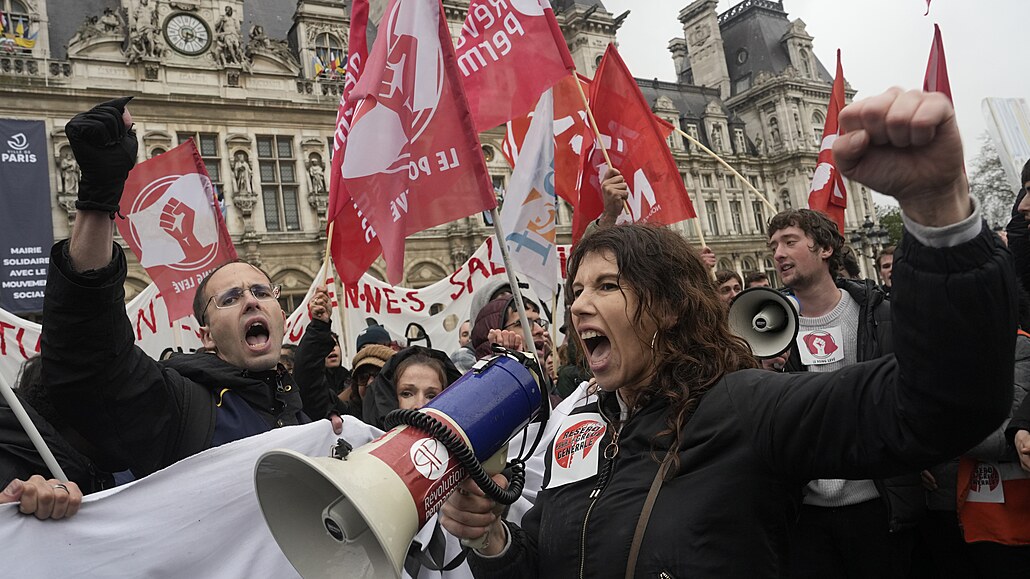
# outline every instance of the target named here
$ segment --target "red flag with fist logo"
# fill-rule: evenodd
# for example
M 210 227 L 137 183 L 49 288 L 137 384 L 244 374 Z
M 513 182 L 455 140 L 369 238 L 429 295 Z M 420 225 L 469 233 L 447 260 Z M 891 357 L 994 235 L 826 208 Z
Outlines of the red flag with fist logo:
M 192 302 L 197 286 L 208 273 L 219 265 L 238 258 L 222 215 L 215 191 L 195 144 L 192 139 L 165 153 L 139 164 L 131 171 L 125 185 L 121 203 L 126 218 L 117 220 L 118 230 L 160 290 L 167 306 L 170 322 L 192 314 Z
M 847 206 L 847 194 L 843 178 L 836 166 L 832 154 L 833 145 L 839 134 L 838 115 L 845 105 L 845 95 L 844 78 L 839 50 L 838 49 L 836 74 L 827 111 L 820 150 L 817 160 L 818 164 L 814 173 L 809 194 L 809 208 L 824 214 L 836 223 L 840 233 L 844 235 L 845 210 Z
M 405 237 L 420 231 L 496 207 L 496 199 L 462 85 L 440 0 L 392 0 L 383 18 L 367 65 L 350 98 L 357 103 L 342 164 L 342 180 L 355 203 L 379 236 L 390 282 L 397 285 L 403 277 Z

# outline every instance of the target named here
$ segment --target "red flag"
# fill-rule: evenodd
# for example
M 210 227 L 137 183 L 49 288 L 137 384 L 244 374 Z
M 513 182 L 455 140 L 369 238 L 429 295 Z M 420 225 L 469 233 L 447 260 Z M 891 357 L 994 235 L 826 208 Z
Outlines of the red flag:
M 932 0 L 926 0 L 927 7 L 924 16 L 928 15 L 930 7 L 930 5 Z
M 696 216 L 683 182 L 666 140 L 669 128 L 667 123 L 658 123 L 635 81 L 613 45 L 609 45 L 591 85 L 590 106 L 612 163 L 623 175 L 629 185 L 628 214 L 624 212 L 618 221 L 672 224 Z M 600 215 L 603 209 L 600 184 L 607 167 L 598 147 L 588 157 L 582 176 L 579 202 L 574 213 L 573 240 L 578 241 L 589 223 Z
M 579 81 L 585 92 L 590 90 L 590 82 L 586 78 L 577 75 L 564 77 L 553 88 L 553 117 L 555 172 L 555 192 L 575 209 L 579 199 L 578 184 L 581 167 L 581 154 L 593 146 L 593 134 L 590 128 L 583 99 L 575 84 Z M 502 145 L 502 152 L 512 167 L 514 167 L 530 126 L 531 114 L 508 121 L 506 138 Z
M 542 93 L 575 70 L 575 66 L 548 0 L 523 0 L 505 3 L 495 0 L 472 0 L 455 47 L 458 67 L 461 71 L 470 109 L 477 131 L 485 131 L 532 111 Z
M 844 78 L 840 56 L 840 51 L 838 48 L 836 74 L 828 107 L 817 165 L 809 193 L 809 208 L 824 213 L 837 224 L 840 234 L 844 234 L 845 209 L 847 205 L 847 194 L 843 179 L 836 167 L 832 153 L 833 144 L 839 135 L 838 114 L 845 104 Z
M 935 31 L 923 84 L 923 90 L 927 92 L 940 92 L 944 94 L 952 101 L 952 96 L 947 69 L 945 54 L 942 38 L 939 26 L 935 23 Z
M 238 257 L 225 224 L 214 188 L 194 143 L 191 139 L 172 150 L 139 164 L 131 171 L 124 187 L 121 207 L 128 207 L 126 218 L 117 221 L 118 230 L 160 290 L 167 306 L 170 322 L 191 314 L 193 298 L 198 284 L 214 268 Z
M 368 63 L 349 100 L 357 102 L 342 168 L 343 180 L 353 199 L 376 231 L 382 245 L 390 282 L 396 285 L 402 279 L 405 236 L 497 206 L 496 200 L 462 86 L 440 0 L 392 0 L 382 21 Z
M 358 80 L 368 58 L 366 34 L 369 8 L 368 0 L 354 0 L 351 9 L 350 36 L 348 46 L 347 72 L 339 107 L 334 138 L 334 150 L 330 176 L 328 218 L 333 224 L 330 252 L 340 278 L 346 283 L 356 283 L 382 251 L 375 232 L 354 203 L 342 180 L 342 165 L 346 148 L 346 142 L 354 112 L 354 103 L 347 100 Z

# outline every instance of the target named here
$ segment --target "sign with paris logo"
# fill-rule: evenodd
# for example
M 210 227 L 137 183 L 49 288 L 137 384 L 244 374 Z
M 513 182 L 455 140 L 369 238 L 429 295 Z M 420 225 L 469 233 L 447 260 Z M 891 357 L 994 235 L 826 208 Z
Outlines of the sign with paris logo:
M 238 257 L 219 209 L 216 193 L 193 141 L 189 140 L 176 148 L 137 165 L 131 172 L 125 185 L 121 206 L 126 215 L 126 219 L 117 221 L 119 231 L 164 296 L 170 321 L 192 314 L 193 296 L 201 280 L 216 267 Z

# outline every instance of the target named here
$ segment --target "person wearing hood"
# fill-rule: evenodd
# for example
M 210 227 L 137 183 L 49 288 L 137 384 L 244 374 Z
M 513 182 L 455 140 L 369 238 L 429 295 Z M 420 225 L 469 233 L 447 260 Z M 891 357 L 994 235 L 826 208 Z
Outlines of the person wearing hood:
M 390 357 L 369 386 L 363 400 L 363 419 L 366 423 L 385 430 L 385 416 L 397 408 L 419 409 L 462 375 L 444 352 L 420 346 L 411 346 L 400 351 Z
M 331 300 L 325 286 L 317 288 L 309 304 L 310 322 L 307 326 L 294 355 L 293 377 L 301 393 L 304 412 L 311 418 L 323 418 L 335 413 L 340 415 L 349 414 L 355 415 L 360 414 L 360 404 L 355 408 L 348 406 L 338 397 L 348 386 L 351 372 L 342 365 L 341 348 L 338 337 L 331 329 Z
M 491 302 L 495 300 L 509 298 L 512 294 L 509 281 L 506 276 L 496 276 L 491 278 L 473 294 L 470 310 L 469 322 L 470 326 L 470 339 L 451 355 L 450 359 L 462 373 L 467 372 L 476 362 L 482 356 L 476 352 L 472 335 L 483 309 Z

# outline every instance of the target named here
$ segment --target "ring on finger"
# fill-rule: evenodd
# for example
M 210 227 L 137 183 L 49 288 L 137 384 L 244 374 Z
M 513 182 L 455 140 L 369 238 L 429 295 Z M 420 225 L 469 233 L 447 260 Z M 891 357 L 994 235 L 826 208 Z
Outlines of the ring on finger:
M 55 490 L 58 489 L 64 490 L 66 493 L 70 494 L 70 491 L 66 485 L 62 483 L 52 485 L 52 486 Z

